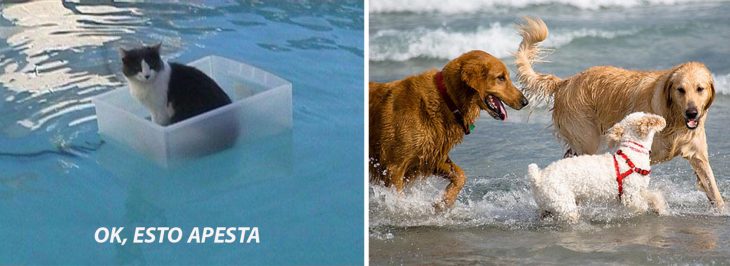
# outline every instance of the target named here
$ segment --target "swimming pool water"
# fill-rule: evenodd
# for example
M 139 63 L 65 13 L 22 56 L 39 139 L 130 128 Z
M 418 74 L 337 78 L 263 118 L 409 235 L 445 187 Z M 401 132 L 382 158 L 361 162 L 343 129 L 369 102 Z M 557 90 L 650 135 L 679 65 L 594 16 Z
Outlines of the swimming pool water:
M 145 3 L 83 4 L 78 1 L 36 1 L 27 3 L 1 4 L 0 36 L 0 224 L 0 263 L 19 264 L 120 264 L 303 263 L 356 263 L 362 261 L 363 239 L 362 166 L 363 112 L 362 90 L 363 70 L 363 3 L 356 1 L 320 2 L 196 1 L 189 3 Z M 175 169 L 162 170 L 135 153 L 108 143 L 99 137 L 91 97 L 123 85 L 116 47 L 128 47 L 163 42 L 163 57 L 184 63 L 211 54 L 235 59 L 275 73 L 293 83 L 294 126 L 291 132 L 237 147 Z M 93 231 L 100 227 L 125 226 L 129 236 L 133 226 L 179 226 L 185 230 L 195 226 L 259 226 L 260 245 L 190 244 L 157 244 L 135 245 L 96 244 Z

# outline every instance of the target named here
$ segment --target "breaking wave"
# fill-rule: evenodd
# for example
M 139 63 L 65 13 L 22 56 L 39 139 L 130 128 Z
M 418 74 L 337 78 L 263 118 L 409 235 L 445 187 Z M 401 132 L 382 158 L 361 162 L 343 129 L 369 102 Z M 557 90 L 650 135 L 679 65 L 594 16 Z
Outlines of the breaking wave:
M 514 28 L 510 26 L 503 26 L 499 23 L 494 23 L 486 27 L 480 27 L 471 32 L 459 32 L 441 28 L 435 29 L 420 28 L 406 31 L 396 30 L 382 30 L 375 33 L 370 37 L 370 61 L 404 61 L 416 58 L 449 59 L 457 57 L 466 51 L 475 50 L 484 50 L 499 58 L 509 57 L 517 48 L 521 39 Z M 544 42 L 543 46 L 556 48 L 570 43 L 575 40 L 583 38 L 596 38 L 609 39 L 636 34 L 636 30 L 609 31 L 586 28 L 582 29 L 564 32 L 557 31 L 551 33 L 550 37 Z
M 473 13 L 489 11 L 495 8 L 508 8 L 519 9 L 542 5 L 562 5 L 584 10 L 596 10 L 604 8 L 628 8 L 640 6 L 663 5 L 674 5 L 690 3 L 709 2 L 702 0 L 597 0 L 593 1 L 571 0 L 490 0 L 456 1 L 451 2 L 447 5 L 443 5 L 443 1 L 435 0 L 408 0 L 402 1 L 374 0 L 369 3 L 370 12 L 375 13 L 395 13 L 400 12 L 423 13 L 445 13 L 449 14 L 458 13 Z

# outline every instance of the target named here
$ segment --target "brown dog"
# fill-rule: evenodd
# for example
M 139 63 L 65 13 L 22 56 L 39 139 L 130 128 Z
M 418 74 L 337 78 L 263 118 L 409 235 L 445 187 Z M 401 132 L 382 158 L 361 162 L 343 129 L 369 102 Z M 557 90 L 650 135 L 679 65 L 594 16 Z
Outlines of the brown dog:
M 400 193 L 408 182 L 420 177 L 431 175 L 441 176 L 450 180 L 442 201 L 436 204 L 437 209 L 452 206 L 465 183 L 466 178 L 462 169 L 450 160 L 448 154 L 452 147 L 461 142 L 465 134 L 470 133 L 470 127 L 479 116 L 481 110 L 485 110 L 496 119 L 504 120 L 507 114 L 501 101 L 518 110 L 527 105 L 527 99 L 512 84 L 508 70 L 503 62 L 483 51 L 471 51 L 449 62 L 441 71 L 432 70 L 400 80 L 387 83 L 369 82 L 369 137 L 370 171 L 371 181 L 378 182 L 388 186 L 393 185 Z
M 712 75 L 707 67 L 697 62 L 689 62 L 674 67 L 668 70 L 652 71 L 633 71 L 607 66 L 593 67 L 566 79 L 562 79 L 553 75 L 536 73 L 530 64 L 541 51 L 537 44 L 547 37 L 548 29 L 542 20 L 527 18 L 520 28 L 523 40 L 516 55 L 519 81 L 525 86 L 525 93 L 532 99 L 548 100 L 553 99 L 553 122 L 558 135 L 569 147 L 567 154 L 595 154 L 601 146 L 601 136 L 611 126 L 630 113 L 639 111 L 661 115 L 667 122 L 666 128 L 655 136 L 652 147 L 651 160 L 653 164 L 669 160 L 677 156 L 681 156 L 689 161 L 696 174 L 699 186 L 703 189 L 711 203 L 722 210 L 724 204 L 708 160 L 708 151 L 704 126 L 708 109 L 713 101 L 715 93 Z

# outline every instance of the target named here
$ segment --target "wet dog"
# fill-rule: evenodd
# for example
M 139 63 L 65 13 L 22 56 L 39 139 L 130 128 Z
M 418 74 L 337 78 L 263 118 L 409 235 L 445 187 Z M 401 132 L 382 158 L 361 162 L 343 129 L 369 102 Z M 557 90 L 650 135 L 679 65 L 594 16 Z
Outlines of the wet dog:
M 718 189 L 713 172 L 710 166 L 704 125 L 709 108 L 714 100 L 715 92 L 713 77 L 709 69 L 701 63 L 693 62 L 684 63 L 667 70 L 649 71 L 636 71 L 607 66 L 592 67 L 563 80 L 555 75 L 536 73 L 531 64 L 540 53 L 539 43 L 547 38 L 548 29 L 542 20 L 526 18 L 520 28 L 523 39 L 516 54 L 519 80 L 524 87 L 524 92 L 532 101 L 553 101 L 552 121 L 557 134 L 569 147 L 565 156 L 597 153 L 602 146 L 601 135 L 611 126 L 630 113 L 638 111 L 657 114 L 666 119 L 666 129 L 656 136 L 651 147 L 651 164 L 667 161 L 677 156 L 687 159 L 696 174 L 698 186 L 706 193 L 707 197 L 719 210 L 723 210 L 724 202 Z
M 462 55 L 446 64 L 441 71 L 431 70 L 400 80 L 384 83 L 369 82 L 369 137 L 370 173 L 371 181 L 395 187 L 398 192 L 402 191 L 407 183 L 420 177 L 434 175 L 450 179 L 443 199 L 435 205 L 437 209 L 452 206 L 466 181 L 466 177 L 462 169 L 449 158 L 448 152 L 464 138 L 465 134 L 469 134 L 472 126 L 482 109 L 498 120 L 506 120 L 507 114 L 502 101 L 511 107 L 518 110 L 527 105 L 528 101 L 518 89 L 513 86 L 508 69 L 500 60 L 483 51 L 472 51 Z
M 534 197 L 544 216 L 548 214 L 556 215 L 561 220 L 576 223 L 579 219 L 578 207 L 576 202 L 593 201 L 603 201 L 619 199 L 621 203 L 635 213 L 643 213 L 649 209 L 660 214 L 666 214 L 666 204 L 662 195 L 658 192 L 647 190 L 650 178 L 650 157 L 649 152 L 655 133 L 661 131 L 666 125 L 665 120 L 657 115 L 638 112 L 629 115 L 608 130 L 607 141 L 618 143 L 619 149 L 614 153 L 607 153 L 599 155 L 584 155 L 568 158 L 552 163 L 541 171 L 536 164 L 530 164 L 528 168 L 529 177 Z

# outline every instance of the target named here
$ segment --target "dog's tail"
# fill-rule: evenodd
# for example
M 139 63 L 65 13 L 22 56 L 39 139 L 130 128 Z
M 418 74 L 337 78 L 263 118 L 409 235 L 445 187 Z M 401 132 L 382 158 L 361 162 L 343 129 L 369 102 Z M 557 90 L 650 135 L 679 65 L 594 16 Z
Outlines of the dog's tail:
M 532 66 L 533 62 L 539 61 L 542 50 L 537 43 L 544 41 L 548 35 L 548 29 L 545 23 L 539 18 L 523 17 L 523 23 L 517 26 L 523 39 L 515 55 L 515 62 L 517 66 L 518 78 L 523 87 L 523 91 L 531 102 L 540 103 L 549 103 L 552 96 L 557 89 L 562 80 L 558 77 L 550 74 L 543 74 L 535 72 Z
M 528 166 L 528 174 L 530 178 L 530 182 L 535 186 L 537 186 L 541 181 L 541 177 L 539 168 L 537 164 L 536 164 L 533 163 Z

